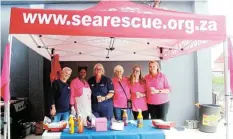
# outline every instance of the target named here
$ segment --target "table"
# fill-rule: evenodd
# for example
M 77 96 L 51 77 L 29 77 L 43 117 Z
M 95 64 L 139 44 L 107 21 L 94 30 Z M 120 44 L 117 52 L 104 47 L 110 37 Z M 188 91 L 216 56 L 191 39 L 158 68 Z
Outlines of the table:
M 202 139 L 225 139 L 225 129 L 224 125 L 221 124 L 218 128 L 217 132 L 215 133 L 207 133 L 201 132 L 197 129 L 186 129 L 183 131 L 177 131 L 177 130 L 173 128 L 169 130 L 163 130 L 164 136 L 165 139 Z M 60 139 L 62 134 L 66 135 L 65 138 L 67 137 L 70 139 L 67 134 L 69 134 L 67 129 L 66 133 L 56 132 L 58 133 L 53 133 L 45 131 L 43 135 L 42 136 L 43 139 Z M 96 134 L 103 134 L 104 138 L 103 139 L 109 135 L 105 135 L 109 132 L 96 132 Z M 118 133 L 119 137 L 121 134 L 121 137 L 128 133 L 126 133 L 123 131 L 113 131 L 116 132 L 124 132 L 122 133 Z M 74 137 L 72 139 L 81 135 L 84 136 L 84 137 L 80 137 L 82 138 L 86 137 L 83 135 L 85 134 L 80 134 L 80 135 L 76 133 Z M 229 138 L 233 139 L 233 132 L 231 132 L 231 137 Z M 91 137 L 92 136 L 86 136 L 87 139 Z M 138 139 L 138 136 L 136 136 L 134 137 Z M 143 136 L 143 134 L 139 135 L 142 136 Z M 145 139 L 146 136 L 144 136 L 144 139 Z M 232 124 L 232 128 L 233 130 L 233 126 Z M 130 135 L 130 131 L 128 134 Z M 157 138 L 152 138 L 155 139 Z M 155 130 L 157 130 L 156 128 Z M 94 130 L 93 132 L 95 132 Z M 148 132 L 147 134 L 149 134 Z M 63 138 L 64 139 L 64 135 Z M 124 138 L 126 138 L 125 136 Z M 78 137 L 77 139 L 79 139 Z M 95 139 L 94 137 L 93 139 Z M 144 127 L 145 129 L 145 126 Z
M 44 132 L 42 136 L 42 139 L 60 139 L 61 133 L 62 132 L 48 132 L 47 130 L 45 131 Z
M 156 128 L 152 126 L 151 120 L 144 120 L 144 126 L 141 128 L 137 128 L 136 125 L 130 124 L 127 127 L 126 125 L 123 131 L 114 131 L 110 129 L 109 128 L 107 132 L 96 132 L 94 129 L 90 130 L 86 129 L 85 128 L 84 133 L 80 134 L 76 133 L 72 134 L 69 134 L 69 130 L 67 129 L 64 130 L 61 134 L 61 135 L 60 139 L 165 139 L 165 135 L 162 129 L 156 129 Z
M 225 129 L 222 129 L 216 133 L 206 133 L 200 132 L 196 129 L 187 129 L 183 131 L 178 131 L 174 129 L 170 129 L 172 130 L 163 130 L 165 134 L 165 139 L 196 139 L 225 139 L 225 132 L 222 131 Z M 61 133 L 62 132 L 53 133 L 45 131 L 43 135 L 42 134 L 42 139 L 60 139 Z M 229 138 L 233 138 L 233 133 L 231 133 L 231 137 Z

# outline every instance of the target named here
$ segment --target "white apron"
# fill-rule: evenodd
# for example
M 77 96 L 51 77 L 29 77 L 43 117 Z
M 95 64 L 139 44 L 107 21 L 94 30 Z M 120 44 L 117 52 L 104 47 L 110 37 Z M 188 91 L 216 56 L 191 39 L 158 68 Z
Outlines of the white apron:
M 90 116 L 91 118 L 95 118 L 93 114 L 92 115 L 91 100 L 91 89 L 89 88 L 83 88 L 83 92 L 81 96 L 79 97 L 77 97 L 75 98 L 76 102 L 77 109 L 76 110 L 78 115 L 82 114 L 81 115 L 81 118 L 84 123 L 84 126 L 86 126 L 86 122 L 87 116 Z

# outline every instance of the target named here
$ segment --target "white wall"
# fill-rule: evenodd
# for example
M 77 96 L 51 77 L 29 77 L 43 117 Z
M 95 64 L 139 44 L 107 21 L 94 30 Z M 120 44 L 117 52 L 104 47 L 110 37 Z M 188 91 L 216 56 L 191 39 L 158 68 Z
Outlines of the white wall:
M 166 74 L 169 81 L 171 85 L 172 92 L 171 93 L 171 98 L 170 107 L 168 115 L 168 119 L 174 121 L 175 121 L 179 124 L 177 125 L 182 125 L 186 119 L 196 119 L 195 116 L 195 105 L 194 107 L 195 101 L 195 76 L 194 72 L 195 72 L 194 58 L 194 54 L 188 54 L 190 55 L 186 55 L 161 62 L 162 72 Z

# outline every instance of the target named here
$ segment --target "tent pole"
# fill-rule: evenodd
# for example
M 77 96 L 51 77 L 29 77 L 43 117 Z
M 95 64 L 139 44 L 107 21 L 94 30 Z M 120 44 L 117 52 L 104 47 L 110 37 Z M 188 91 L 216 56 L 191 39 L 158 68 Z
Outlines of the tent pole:
M 8 134 L 7 130 L 8 124 L 7 125 L 8 121 L 7 123 L 8 119 L 7 116 L 8 118 L 8 111 L 7 113 L 8 107 L 8 102 L 6 103 L 4 103 L 4 139 L 7 139 L 7 132 Z
M 10 117 L 10 97 L 8 101 L 7 99 L 6 103 L 4 99 L 4 139 L 8 139 L 12 138 L 10 136 L 10 126 L 11 122 Z M 8 38 L 9 45 L 12 46 L 12 35 L 9 35 Z M 10 56 L 11 57 L 11 50 L 10 49 L 10 54 L 9 54 Z M 10 61 L 9 61 L 11 64 L 11 58 L 10 58 Z M 9 65 L 9 70 L 10 68 L 10 63 Z
M 8 126 L 7 130 L 8 128 L 8 139 L 11 139 L 11 123 L 10 108 L 10 99 L 12 98 L 9 98 L 7 105 L 8 109 L 7 113 L 8 111 L 8 121 L 7 119 L 8 123 L 7 121 Z M 10 33 L 9 38 L 9 42 L 12 50 L 12 43 L 13 41 L 12 42 L 13 37 Z M 11 58 L 10 58 L 9 62 L 10 62 L 9 66 L 9 70 L 10 70 L 11 60 Z M 11 57 L 11 53 L 12 51 L 11 49 L 10 51 L 10 57 Z M 9 85 L 10 87 L 10 82 Z
M 225 119 L 226 123 L 225 121 L 226 129 L 226 139 L 230 139 L 229 136 L 229 104 L 231 95 L 230 92 L 230 80 L 228 64 L 228 45 L 227 38 L 223 43 L 224 59 L 224 76 L 225 82 L 224 80 L 225 90 Z
M 10 100 L 9 100 L 5 103 L 4 104 L 4 139 L 10 139 L 10 121 L 11 123 L 10 118 Z
M 50 65 L 51 63 L 51 69 L 49 70 L 52 70 L 52 66 L 54 65 L 52 65 L 53 61 L 52 63 L 54 57 L 55 51 L 55 49 L 53 47 L 51 50 L 51 60 Z M 52 82 L 50 82 L 50 86 L 52 87 Z
M 54 56 L 55 51 L 54 53 L 55 49 L 53 47 L 51 50 L 51 62 Z
M 5 105 L 4 112 L 4 117 L 5 121 L 4 128 L 4 139 L 10 139 L 10 122 L 11 124 L 10 117 L 10 100 L 8 100 Z

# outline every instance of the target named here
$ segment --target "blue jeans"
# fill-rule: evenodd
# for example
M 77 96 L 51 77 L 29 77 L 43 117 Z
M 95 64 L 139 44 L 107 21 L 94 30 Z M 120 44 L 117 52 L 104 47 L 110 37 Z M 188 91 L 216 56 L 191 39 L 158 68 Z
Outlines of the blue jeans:
M 116 120 L 122 120 L 122 117 L 124 108 L 118 108 L 114 107 L 114 112 Z M 127 109 L 128 120 L 132 120 L 132 114 L 131 109 Z
M 62 120 L 67 121 L 68 121 L 70 113 L 69 115 L 69 112 L 63 112 L 61 113 L 56 113 L 56 116 L 55 114 L 53 122 L 58 122 Z

